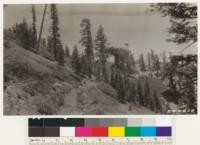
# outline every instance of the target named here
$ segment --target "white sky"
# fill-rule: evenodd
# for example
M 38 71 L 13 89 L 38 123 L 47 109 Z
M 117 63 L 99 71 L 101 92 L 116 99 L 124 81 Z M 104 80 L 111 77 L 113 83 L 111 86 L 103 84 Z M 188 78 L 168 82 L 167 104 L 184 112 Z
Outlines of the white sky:
M 80 23 L 83 18 L 89 18 L 91 21 L 93 39 L 95 36 L 98 28 L 100 24 L 102 24 L 110 46 L 118 46 L 116 47 L 124 46 L 124 43 L 129 43 L 129 47 L 136 57 L 143 52 L 145 54 L 152 49 L 157 53 L 160 54 L 164 51 L 169 52 L 176 53 L 183 49 L 187 45 L 177 45 L 166 41 L 168 37 L 167 29 L 170 25 L 168 17 L 163 17 L 158 13 L 147 13 L 149 6 L 148 4 L 86 4 L 63 4 L 58 6 L 58 11 L 60 23 L 60 27 L 61 39 L 64 44 L 69 46 L 70 49 L 72 49 L 75 43 L 81 50 L 81 46 L 78 43 L 80 39 Z M 18 4 L 16 5 L 8 5 L 8 7 L 4 8 L 4 27 L 7 28 L 14 25 L 17 22 L 21 22 L 24 16 L 26 18 L 29 24 L 31 24 L 32 18 L 31 9 L 31 5 L 23 4 Z M 45 5 L 36 5 L 37 26 L 38 30 L 40 25 L 43 11 Z M 49 34 L 49 26 L 51 22 L 49 12 L 46 16 L 44 26 L 43 37 L 47 37 Z M 195 44 L 188 49 L 183 53 L 197 53 L 197 44 Z

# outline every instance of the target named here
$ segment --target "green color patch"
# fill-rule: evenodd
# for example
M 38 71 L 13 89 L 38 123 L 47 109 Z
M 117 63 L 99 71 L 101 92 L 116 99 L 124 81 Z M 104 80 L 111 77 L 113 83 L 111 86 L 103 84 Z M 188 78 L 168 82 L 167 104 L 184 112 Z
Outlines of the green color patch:
M 135 136 L 140 136 L 140 127 L 126 127 L 125 130 L 125 135 L 126 137 Z

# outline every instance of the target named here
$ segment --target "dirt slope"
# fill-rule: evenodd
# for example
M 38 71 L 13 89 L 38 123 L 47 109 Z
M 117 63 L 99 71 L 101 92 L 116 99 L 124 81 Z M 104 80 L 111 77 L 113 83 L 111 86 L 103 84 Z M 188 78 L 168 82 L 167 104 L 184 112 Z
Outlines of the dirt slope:
M 57 112 L 57 114 L 62 115 L 67 113 L 68 114 L 91 114 L 106 115 L 110 115 L 110 114 L 114 115 L 135 114 L 154 114 L 153 112 L 143 107 L 139 106 L 132 106 L 132 111 L 128 111 L 129 105 L 130 104 L 123 104 L 119 103 L 116 99 L 117 95 L 114 89 L 107 84 L 103 83 L 99 83 L 91 81 L 85 80 L 83 84 L 79 87 L 71 90 L 65 97 L 64 105 L 60 108 L 62 109 Z
M 80 82 L 79 81 L 80 78 L 74 74 L 72 70 L 66 66 L 64 67 L 58 65 L 54 62 L 52 62 L 42 57 L 24 49 L 19 46 L 12 40 L 8 40 L 9 47 L 4 48 L 4 114 L 52 114 L 56 112 L 58 107 L 63 104 L 63 94 L 68 93 L 72 88 L 77 86 Z

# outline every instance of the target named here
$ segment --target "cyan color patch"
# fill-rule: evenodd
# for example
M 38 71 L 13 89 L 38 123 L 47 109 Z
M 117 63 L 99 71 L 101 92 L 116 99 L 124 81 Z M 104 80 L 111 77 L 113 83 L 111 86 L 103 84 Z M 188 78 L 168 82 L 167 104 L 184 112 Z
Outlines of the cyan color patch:
M 141 136 L 147 136 L 152 137 L 156 136 L 156 127 L 141 127 L 141 132 L 140 130 Z

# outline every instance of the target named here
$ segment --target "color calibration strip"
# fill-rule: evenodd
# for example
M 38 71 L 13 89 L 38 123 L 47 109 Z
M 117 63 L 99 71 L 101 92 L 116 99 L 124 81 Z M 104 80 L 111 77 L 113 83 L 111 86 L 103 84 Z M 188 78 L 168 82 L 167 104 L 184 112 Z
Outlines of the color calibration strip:
M 142 118 L 144 119 L 136 118 L 125 119 L 123 118 L 70 118 L 66 119 L 60 118 L 43 118 L 41 119 L 29 119 L 29 137 L 168 137 L 172 136 L 172 124 L 171 120 L 166 119 L 162 119 Z

